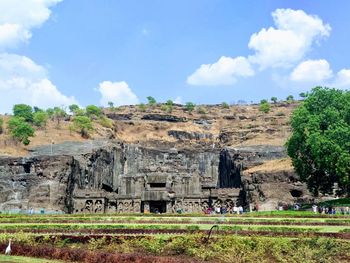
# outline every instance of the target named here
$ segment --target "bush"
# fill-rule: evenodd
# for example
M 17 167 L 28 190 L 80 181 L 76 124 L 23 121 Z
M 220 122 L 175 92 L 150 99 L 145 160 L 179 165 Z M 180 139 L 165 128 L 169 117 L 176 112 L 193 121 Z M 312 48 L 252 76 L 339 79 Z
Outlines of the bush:
M 102 113 L 102 112 L 101 108 L 98 107 L 94 105 L 88 105 L 86 108 L 86 112 L 87 116 L 92 117 L 100 117 Z
M 276 98 L 278 97 L 271 97 L 271 101 L 275 104 L 276 104 L 278 99 Z
M 99 122 L 103 127 L 108 128 L 112 128 L 113 126 L 113 121 L 110 119 L 105 117 L 101 117 L 99 121 Z
M 75 114 L 77 110 L 81 109 L 80 108 L 77 104 L 73 104 L 69 106 L 69 109 L 72 114 Z
M 186 102 L 185 107 L 186 111 L 188 111 L 190 113 L 194 110 L 195 106 L 195 104 L 191 102 Z
M 81 135 L 84 138 L 88 138 L 90 134 L 89 134 L 92 130 L 93 132 L 93 127 L 91 119 L 85 116 L 75 116 L 73 120 L 73 125 L 74 129 L 78 131 Z
M 32 122 L 33 120 L 33 110 L 31 106 L 24 104 L 15 104 L 13 108 L 13 113 L 15 117 L 20 117 L 24 119 L 24 121 L 28 122 Z
M 9 120 L 8 124 L 8 128 L 10 132 L 12 137 L 27 146 L 30 142 L 29 137 L 33 137 L 34 135 L 34 130 L 31 126 L 31 125 L 26 122 L 24 118 L 20 117 L 14 117 Z
M 221 106 L 223 109 L 228 109 L 229 108 L 229 104 L 225 102 L 223 102 L 222 101 Z
M 48 114 L 46 112 L 42 111 L 38 111 L 33 114 L 33 122 L 35 126 L 40 127 L 45 127 L 47 123 L 48 118 Z
M 261 103 L 259 107 L 259 110 L 265 113 L 268 113 L 270 110 L 270 104 L 266 102 L 267 103 Z

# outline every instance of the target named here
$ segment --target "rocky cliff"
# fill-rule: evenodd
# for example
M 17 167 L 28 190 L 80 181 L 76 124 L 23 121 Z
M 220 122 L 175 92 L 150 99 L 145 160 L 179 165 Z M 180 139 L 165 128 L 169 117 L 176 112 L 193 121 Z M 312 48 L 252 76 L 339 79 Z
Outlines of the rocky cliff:
M 94 212 L 175 212 L 179 210 L 186 212 L 201 212 L 216 207 L 231 209 L 233 205 L 251 206 L 257 204 L 263 209 L 275 209 L 279 202 L 288 204 L 310 200 L 310 196 L 304 184 L 300 183 L 292 168 L 282 145 L 289 133 L 288 122 L 291 106 L 276 105 L 270 114 L 264 116 L 254 105 L 220 110 L 220 106 L 206 107 L 206 113 L 184 114 L 181 107 L 177 106 L 172 114 L 160 112 L 155 109 L 140 113 L 136 108 L 130 107 L 114 112 L 106 112 L 106 116 L 113 120 L 113 128 L 96 127 L 94 137 L 90 140 L 60 142 L 59 138 L 53 130 L 52 136 L 56 138 L 56 144 L 45 144 L 45 135 L 42 143 L 34 142 L 25 157 L 0 157 L 0 210 L 16 210 L 32 208 L 71 213 Z

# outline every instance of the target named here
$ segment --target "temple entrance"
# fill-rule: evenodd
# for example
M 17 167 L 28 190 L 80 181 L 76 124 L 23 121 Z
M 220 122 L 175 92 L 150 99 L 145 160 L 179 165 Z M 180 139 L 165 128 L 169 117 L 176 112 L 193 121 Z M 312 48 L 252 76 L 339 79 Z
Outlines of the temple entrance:
M 149 202 L 150 206 L 150 212 L 153 213 L 166 213 L 166 201 L 151 201 Z

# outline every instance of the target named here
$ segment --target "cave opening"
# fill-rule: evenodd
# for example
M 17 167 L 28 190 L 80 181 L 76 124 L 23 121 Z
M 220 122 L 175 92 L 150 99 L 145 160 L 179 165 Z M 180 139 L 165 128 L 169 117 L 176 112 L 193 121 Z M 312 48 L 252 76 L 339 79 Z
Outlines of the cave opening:
M 296 197 L 297 198 L 302 196 L 303 194 L 304 193 L 300 190 L 294 189 L 290 191 L 290 195 L 291 193 L 292 197 Z
M 24 172 L 28 174 L 30 173 L 31 166 L 31 163 L 25 163 L 23 164 Z
M 218 188 L 240 188 L 241 186 L 241 175 L 242 165 L 240 164 L 236 164 L 235 162 L 235 158 L 230 155 L 229 151 L 225 149 L 225 150 L 221 151 L 220 155 L 219 166 L 219 171 Z
M 113 192 L 113 188 L 110 186 L 106 184 L 102 184 L 102 189 L 108 192 Z

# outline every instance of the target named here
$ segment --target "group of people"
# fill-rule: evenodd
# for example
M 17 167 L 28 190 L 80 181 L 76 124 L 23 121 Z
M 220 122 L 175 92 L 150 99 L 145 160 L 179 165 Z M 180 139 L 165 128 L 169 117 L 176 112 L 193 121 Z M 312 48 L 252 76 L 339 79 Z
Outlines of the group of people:
M 350 208 L 348 207 L 341 207 L 337 209 L 334 207 L 327 207 L 317 206 L 315 203 L 312 207 L 312 211 L 316 214 L 316 213 L 323 214 L 336 214 L 338 213 L 344 215 L 350 215 Z
M 234 205 L 231 209 L 231 207 L 227 208 L 226 206 L 217 206 L 213 208 L 209 207 L 207 209 L 205 212 L 205 214 L 228 214 L 226 213 L 233 214 L 243 214 L 244 211 L 243 206 L 238 206 Z

